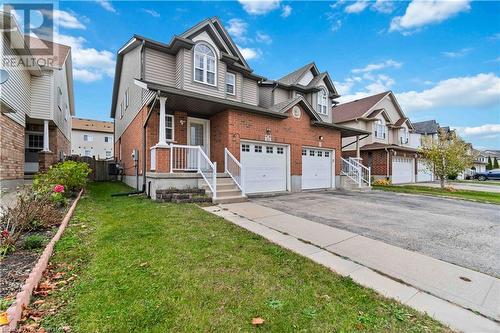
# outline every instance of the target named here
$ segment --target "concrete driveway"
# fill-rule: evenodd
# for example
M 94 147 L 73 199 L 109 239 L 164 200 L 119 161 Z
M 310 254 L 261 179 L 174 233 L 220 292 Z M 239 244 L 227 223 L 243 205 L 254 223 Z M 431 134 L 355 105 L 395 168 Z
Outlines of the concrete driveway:
M 328 192 L 305 192 L 273 197 L 252 199 L 256 203 L 317 222 L 349 231 L 442 260 L 491 275 L 500 277 L 500 212 L 499 205 L 484 204 L 443 198 L 375 191 L 367 192 L 352 192 L 330 191 Z

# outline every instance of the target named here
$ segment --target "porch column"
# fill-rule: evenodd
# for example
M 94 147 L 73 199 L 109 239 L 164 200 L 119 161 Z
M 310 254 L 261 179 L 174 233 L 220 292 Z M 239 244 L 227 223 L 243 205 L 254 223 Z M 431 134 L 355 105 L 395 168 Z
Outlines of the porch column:
M 356 156 L 358 160 L 359 163 L 360 155 L 360 150 L 359 139 L 359 135 L 357 135 L 356 138 Z
M 49 145 L 49 120 L 44 120 L 44 124 L 43 139 L 43 152 L 50 152 Z
M 166 140 L 166 113 L 165 109 L 166 103 L 166 97 L 159 97 L 160 105 L 159 127 L 159 140 L 158 145 L 160 146 L 164 145 L 163 146 L 167 145 Z

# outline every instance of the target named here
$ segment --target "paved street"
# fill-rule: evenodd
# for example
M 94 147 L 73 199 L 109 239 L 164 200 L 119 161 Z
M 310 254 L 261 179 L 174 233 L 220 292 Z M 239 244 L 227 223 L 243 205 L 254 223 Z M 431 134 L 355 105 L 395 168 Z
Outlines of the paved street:
M 332 192 L 306 192 L 267 198 L 254 199 L 253 202 L 300 217 L 355 233 L 393 245 L 424 254 L 429 256 L 488 274 L 500 277 L 500 210 L 498 205 L 485 204 L 442 198 L 375 191 L 358 193 L 352 192 L 330 191 Z

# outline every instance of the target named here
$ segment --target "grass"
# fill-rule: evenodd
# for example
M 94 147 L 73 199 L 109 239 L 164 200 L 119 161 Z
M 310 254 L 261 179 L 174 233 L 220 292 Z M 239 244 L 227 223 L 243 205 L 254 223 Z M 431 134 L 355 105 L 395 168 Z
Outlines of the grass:
M 500 193 L 490 192 L 477 191 L 465 190 L 453 190 L 455 191 L 442 190 L 441 188 L 425 186 L 408 185 L 388 186 L 380 186 L 374 185 L 372 189 L 395 192 L 403 193 L 416 194 L 420 194 L 436 196 L 443 196 L 455 198 L 460 199 L 472 200 L 480 202 L 487 203 L 500 204 Z
M 82 199 L 68 228 L 56 248 L 51 264 L 56 267 L 69 267 L 70 273 L 79 276 L 70 285 L 49 295 L 45 301 L 59 310 L 42 320 L 42 324 L 49 332 L 61 332 L 69 326 L 72 332 L 250 332 L 256 330 L 271 332 L 450 332 L 447 328 L 430 318 L 396 302 L 385 298 L 300 256 L 279 247 L 220 218 L 207 213 L 194 204 L 159 204 L 141 197 L 110 197 L 111 193 L 131 190 L 126 186 L 116 183 L 92 183 L 86 196 Z M 251 319 L 260 316 L 266 322 L 258 327 L 252 327 Z
M 466 184 L 476 184 L 485 185 L 496 186 L 500 186 L 500 181 L 492 180 L 483 181 L 475 180 L 453 180 L 448 182 L 452 183 L 451 184 L 455 183 Z

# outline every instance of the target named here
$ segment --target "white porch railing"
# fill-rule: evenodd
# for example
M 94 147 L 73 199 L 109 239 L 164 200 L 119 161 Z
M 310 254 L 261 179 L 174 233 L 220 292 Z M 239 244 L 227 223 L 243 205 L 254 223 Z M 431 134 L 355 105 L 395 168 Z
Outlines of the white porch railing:
M 212 196 L 215 200 L 217 194 L 216 192 L 217 178 L 216 180 L 217 172 L 217 163 L 211 161 L 201 147 L 199 146 L 178 145 L 172 144 L 170 147 L 170 172 L 179 171 L 197 172 L 202 176 L 212 192 Z
M 224 160 L 225 164 L 225 173 L 229 174 L 241 191 L 244 196 L 243 179 L 243 169 L 240 162 L 235 158 L 227 148 L 225 148 Z
M 358 184 L 358 187 L 362 187 L 363 183 L 368 184 L 366 185 L 371 186 L 371 168 L 366 167 L 360 163 L 360 161 L 356 158 L 351 158 L 347 159 L 341 158 L 341 174 L 342 174 L 348 177 Z

